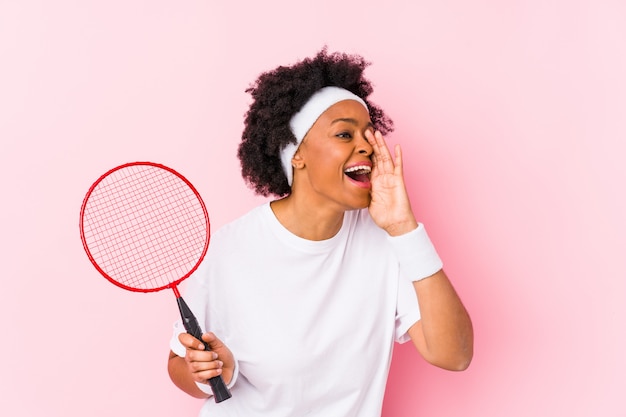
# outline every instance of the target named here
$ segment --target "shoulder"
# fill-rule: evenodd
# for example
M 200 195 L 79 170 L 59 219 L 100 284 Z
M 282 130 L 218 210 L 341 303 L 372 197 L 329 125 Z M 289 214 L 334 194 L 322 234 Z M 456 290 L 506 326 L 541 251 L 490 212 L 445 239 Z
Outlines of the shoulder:
M 238 218 L 211 231 L 208 249 L 205 257 L 195 274 L 199 282 L 207 281 L 206 280 L 216 268 L 221 268 L 225 265 L 231 265 L 239 259 L 241 252 L 247 244 L 255 245 L 254 241 L 256 233 L 253 230 L 256 224 L 262 222 L 262 216 L 263 206 L 257 206 Z
M 265 203 L 255 207 L 250 210 L 241 216 L 221 226 L 212 232 L 212 236 L 227 236 L 238 231 L 257 224 L 262 223 L 267 211 L 269 208 L 269 203 Z
M 255 207 L 240 217 L 230 222 L 225 224 L 211 232 L 210 240 L 209 251 L 215 250 L 215 247 L 220 247 L 236 245 L 240 245 L 259 235 L 259 229 L 266 221 L 267 212 L 269 208 L 269 202 Z

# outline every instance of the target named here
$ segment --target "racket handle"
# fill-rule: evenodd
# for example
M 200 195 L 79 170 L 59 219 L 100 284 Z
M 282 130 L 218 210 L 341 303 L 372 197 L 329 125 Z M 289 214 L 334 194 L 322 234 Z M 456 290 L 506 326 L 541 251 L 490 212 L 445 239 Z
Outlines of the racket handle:
M 206 351 L 211 350 L 208 344 L 202 340 L 202 330 L 195 316 L 182 297 L 177 297 L 177 301 L 184 326 L 187 332 L 199 340 L 204 344 Z M 232 395 L 221 376 L 214 377 L 208 380 L 208 381 L 213 393 L 215 402 L 218 403 L 230 398 Z
M 214 395 L 215 402 L 219 403 L 232 397 L 232 395 L 230 391 L 224 382 L 221 376 L 214 377 L 208 380 Z

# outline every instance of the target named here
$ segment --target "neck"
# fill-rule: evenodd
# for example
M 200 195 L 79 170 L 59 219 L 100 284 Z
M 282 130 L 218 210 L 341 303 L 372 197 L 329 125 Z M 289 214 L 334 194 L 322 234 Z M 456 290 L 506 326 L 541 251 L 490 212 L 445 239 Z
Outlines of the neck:
M 271 207 L 279 222 L 289 231 L 299 237 L 309 240 L 317 241 L 329 239 L 336 235 L 342 227 L 344 211 L 340 211 L 321 208 L 309 202 L 301 200 L 292 194 L 280 200 L 272 201 Z

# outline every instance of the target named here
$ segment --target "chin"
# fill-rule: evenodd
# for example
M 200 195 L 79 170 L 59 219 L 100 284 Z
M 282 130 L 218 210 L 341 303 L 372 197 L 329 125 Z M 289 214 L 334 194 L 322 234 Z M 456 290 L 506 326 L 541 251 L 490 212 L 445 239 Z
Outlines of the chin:
M 359 209 L 363 209 L 369 207 L 370 201 L 371 203 L 371 198 L 368 193 L 368 195 L 367 198 L 361 199 L 358 201 L 356 203 L 354 207 L 355 210 Z

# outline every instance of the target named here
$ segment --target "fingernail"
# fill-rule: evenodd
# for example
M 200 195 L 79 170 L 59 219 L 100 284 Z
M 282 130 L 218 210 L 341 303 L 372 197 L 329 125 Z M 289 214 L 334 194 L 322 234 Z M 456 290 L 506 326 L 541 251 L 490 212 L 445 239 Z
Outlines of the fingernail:
M 218 356 L 217 353 L 213 352 L 212 356 L 214 360 L 217 359 Z

